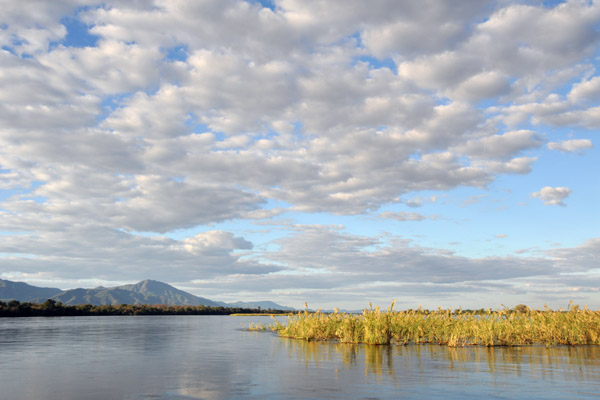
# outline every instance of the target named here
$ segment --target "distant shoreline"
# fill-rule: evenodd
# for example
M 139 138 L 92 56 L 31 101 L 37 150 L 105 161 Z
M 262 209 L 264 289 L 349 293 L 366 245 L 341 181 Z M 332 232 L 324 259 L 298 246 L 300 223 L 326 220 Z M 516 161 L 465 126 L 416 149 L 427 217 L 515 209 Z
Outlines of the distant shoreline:
M 173 305 L 158 304 L 154 305 L 141 304 L 135 305 L 126 304 L 110 305 L 93 305 L 89 304 L 67 305 L 51 300 L 41 303 L 20 302 L 14 299 L 8 302 L 0 301 L 0 318 L 31 317 L 89 316 L 128 315 L 252 315 L 290 315 L 290 310 L 281 310 L 217 306 Z

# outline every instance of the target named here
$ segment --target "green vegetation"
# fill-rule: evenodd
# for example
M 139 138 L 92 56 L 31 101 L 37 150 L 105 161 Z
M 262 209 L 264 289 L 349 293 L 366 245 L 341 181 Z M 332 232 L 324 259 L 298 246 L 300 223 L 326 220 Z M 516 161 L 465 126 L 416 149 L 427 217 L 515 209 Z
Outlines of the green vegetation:
M 229 307 L 195 306 L 147 305 L 131 305 L 127 304 L 115 305 L 99 305 L 101 306 L 87 304 L 75 305 L 66 305 L 50 299 L 40 304 L 36 303 L 22 302 L 14 300 L 7 302 L 0 301 L 0 317 L 30 317 L 43 316 L 47 317 L 62 316 L 90 316 L 113 315 L 223 315 L 240 314 L 249 315 L 261 312 L 260 309 Z M 287 315 L 290 311 L 272 310 L 268 310 L 269 315 L 276 314 L 282 314 Z
M 600 344 L 600 312 L 574 306 L 570 302 L 568 311 L 536 310 L 532 310 L 524 305 L 512 310 L 504 309 L 499 311 L 485 310 L 471 311 L 439 309 L 435 311 L 423 310 L 394 311 L 394 303 L 384 312 L 379 307 L 366 309 L 361 314 L 335 313 L 311 312 L 305 311 L 290 317 L 286 325 L 276 321 L 270 326 L 251 326 L 252 330 L 269 329 L 277 331 L 280 336 L 308 340 L 337 340 L 344 343 L 385 344 L 413 344 L 432 343 L 454 347 L 472 345 L 495 346 L 514 346 L 535 344 L 554 345 L 567 345 Z

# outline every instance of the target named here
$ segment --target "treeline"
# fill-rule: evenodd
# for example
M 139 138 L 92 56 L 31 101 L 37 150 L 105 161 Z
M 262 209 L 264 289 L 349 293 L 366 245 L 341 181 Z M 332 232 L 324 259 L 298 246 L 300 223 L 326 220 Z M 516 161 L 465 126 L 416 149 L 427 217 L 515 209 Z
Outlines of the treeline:
M 88 304 L 68 305 L 49 299 L 42 303 L 21 302 L 14 300 L 7 302 L 0 301 L 0 317 L 46 317 L 69 316 L 94 316 L 117 315 L 220 315 L 265 313 L 274 314 L 288 314 L 290 311 L 229 307 L 195 306 L 186 305 L 182 306 L 176 305 L 132 305 L 128 304 L 112 305 L 94 305 Z

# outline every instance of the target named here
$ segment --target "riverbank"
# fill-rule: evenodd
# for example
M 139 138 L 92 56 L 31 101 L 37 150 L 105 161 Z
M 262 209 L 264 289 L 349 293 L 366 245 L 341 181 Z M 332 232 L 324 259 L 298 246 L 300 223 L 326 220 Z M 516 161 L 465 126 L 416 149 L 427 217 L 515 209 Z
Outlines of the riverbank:
M 67 305 L 49 299 L 43 303 L 37 303 L 21 302 L 14 300 L 7 302 L 0 301 L 0 317 L 47 317 L 70 316 L 94 316 L 117 315 L 234 315 L 258 315 L 266 312 L 270 315 L 288 315 L 290 311 L 276 310 L 264 310 L 251 308 L 231 307 L 221 307 L 182 305 L 148 305 L 144 304 L 132 305 L 128 304 L 110 305 L 93 305 L 89 304 Z

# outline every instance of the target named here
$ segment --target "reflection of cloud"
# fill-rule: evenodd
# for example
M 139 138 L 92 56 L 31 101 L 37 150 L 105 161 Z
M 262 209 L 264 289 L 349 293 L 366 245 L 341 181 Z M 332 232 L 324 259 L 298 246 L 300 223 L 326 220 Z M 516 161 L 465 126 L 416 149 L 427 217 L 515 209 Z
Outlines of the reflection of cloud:
M 193 383 L 193 386 L 188 386 L 184 388 L 180 388 L 174 391 L 176 393 L 179 395 L 188 397 L 192 399 L 204 399 L 208 400 L 217 399 L 222 399 L 224 394 L 223 387 L 213 384 L 209 382 L 202 383 L 204 384 Z

